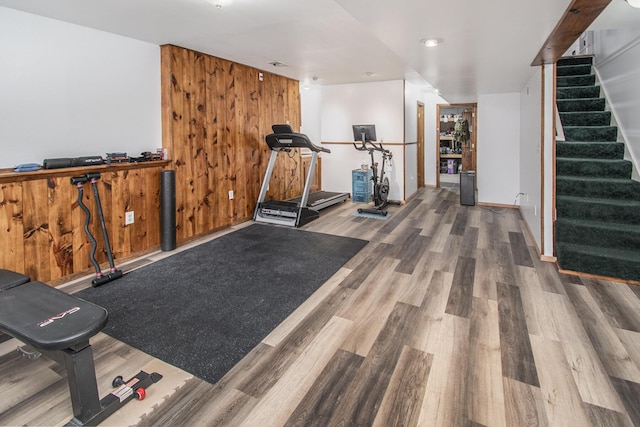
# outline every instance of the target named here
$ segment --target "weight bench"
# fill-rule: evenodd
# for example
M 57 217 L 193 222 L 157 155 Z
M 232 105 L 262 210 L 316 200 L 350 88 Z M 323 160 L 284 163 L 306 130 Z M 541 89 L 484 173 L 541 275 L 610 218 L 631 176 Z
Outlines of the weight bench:
M 148 374 L 142 371 L 125 383 L 120 376 L 116 377 L 112 384 L 115 390 L 102 399 L 99 398 L 92 349 L 88 340 L 104 328 L 107 322 L 108 314 L 104 308 L 70 295 L 40 282 L 31 282 L 29 277 L 8 270 L 0 269 L 0 329 L 57 362 L 66 368 L 74 418 L 67 425 L 73 426 L 97 425 L 133 398 L 144 399 L 145 389 L 163 377 L 157 373 Z

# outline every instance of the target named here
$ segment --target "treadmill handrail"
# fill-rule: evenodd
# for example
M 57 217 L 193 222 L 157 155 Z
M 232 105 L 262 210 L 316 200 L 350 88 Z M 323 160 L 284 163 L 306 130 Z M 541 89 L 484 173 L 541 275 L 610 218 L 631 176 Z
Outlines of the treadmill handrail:
M 314 152 L 318 152 L 331 153 L 329 149 L 315 145 L 310 140 L 305 134 L 297 133 L 274 133 L 266 136 L 265 138 L 268 145 L 271 150 L 279 150 L 291 148 L 307 148 Z

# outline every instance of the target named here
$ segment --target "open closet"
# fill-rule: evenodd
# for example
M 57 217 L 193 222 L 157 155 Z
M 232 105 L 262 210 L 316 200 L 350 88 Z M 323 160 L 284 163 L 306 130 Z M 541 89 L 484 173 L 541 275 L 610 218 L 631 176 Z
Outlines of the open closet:
M 460 184 L 460 171 L 476 171 L 476 116 L 477 104 L 438 104 L 437 109 L 437 157 L 437 187 L 444 186 L 454 187 Z

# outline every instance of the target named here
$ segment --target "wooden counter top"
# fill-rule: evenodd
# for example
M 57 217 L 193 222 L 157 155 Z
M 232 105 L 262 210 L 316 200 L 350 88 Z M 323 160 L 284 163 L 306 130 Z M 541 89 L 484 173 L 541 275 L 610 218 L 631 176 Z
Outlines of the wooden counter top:
M 129 163 L 118 163 L 77 167 L 53 169 L 41 169 L 37 171 L 29 172 L 13 172 L 13 169 L 6 169 L 0 170 L 0 183 L 9 183 L 20 182 L 57 177 L 73 176 L 82 175 L 85 173 L 93 172 L 106 173 L 116 171 L 131 169 L 139 169 L 152 167 L 165 166 L 170 164 L 172 160 L 160 160 L 158 161 L 137 162 Z

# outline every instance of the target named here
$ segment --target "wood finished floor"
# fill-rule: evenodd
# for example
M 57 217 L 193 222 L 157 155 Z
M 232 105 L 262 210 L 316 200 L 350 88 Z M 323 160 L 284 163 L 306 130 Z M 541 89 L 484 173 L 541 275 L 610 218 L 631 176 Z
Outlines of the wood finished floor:
M 559 274 L 553 264 L 540 262 L 517 209 L 459 206 L 457 193 L 449 189 L 424 189 L 404 207 L 390 207 L 391 219 L 379 220 L 352 217 L 355 207 L 350 202 L 329 211 L 303 229 L 366 239 L 371 242 L 214 386 L 195 378 L 174 384 L 175 392 L 141 418 L 138 425 L 304 426 L 640 426 L 640 288 L 632 285 Z M 62 424 L 69 419 L 68 395 L 61 368 L 45 360 L 28 361 L 12 352 L 0 357 L 0 425 Z M 118 368 L 136 372 L 150 357 L 101 333 L 93 342 L 101 393 L 108 392 L 108 383 Z M 128 405 L 146 405 L 145 400 Z

